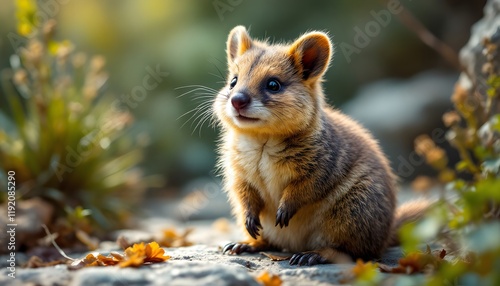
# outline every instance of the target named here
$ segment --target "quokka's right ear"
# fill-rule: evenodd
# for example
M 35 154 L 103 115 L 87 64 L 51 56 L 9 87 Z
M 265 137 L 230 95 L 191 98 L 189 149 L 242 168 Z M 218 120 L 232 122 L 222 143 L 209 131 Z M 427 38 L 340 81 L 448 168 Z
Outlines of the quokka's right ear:
M 252 47 L 252 40 L 244 26 L 237 26 L 233 28 L 229 34 L 227 42 L 227 52 L 228 62 L 232 62 L 239 56 Z
M 321 77 L 325 72 L 330 62 L 333 47 L 327 35 L 321 32 L 310 32 L 297 39 L 291 46 L 289 52 L 300 73 L 301 73 L 304 80 L 315 79 L 321 78 Z

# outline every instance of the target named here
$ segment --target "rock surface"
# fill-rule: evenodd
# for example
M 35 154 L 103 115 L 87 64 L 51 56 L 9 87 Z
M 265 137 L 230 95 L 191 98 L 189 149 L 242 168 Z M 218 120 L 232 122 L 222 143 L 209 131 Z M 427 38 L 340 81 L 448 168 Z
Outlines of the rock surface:
M 289 266 L 288 261 L 273 262 L 267 257 L 261 254 L 230 255 L 221 253 L 221 246 L 230 241 L 236 240 L 242 235 L 232 223 L 228 223 L 229 228 L 225 229 L 218 227 L 211 221 L 200 221 L 187 226 L 195 229 L 189 237 L 195 245 L 187 247 L 171 248 L 165 248 L 166 252 L 171 257 L 167 262 L 143 266 L 139 268 L 97 267 L 89 267 L 74 271 L 68 270 L 65 264 L 50 267 L 31 269 L 24 269 L 16 266 L 16 279 L 8 277 L 8 270 L 4 267 L 0 272 L 0 285 L 72 285 L 76 286 L 91 285 L 95 286 L 106 285 L 260 285 L 256 280 L 257 276 L 265 271 L 279 275 L 285 285 L 336 285 L 349 274 L 353 264 L 321 265 L 310 267 Z M 390 248 L 382 259 L 382 263 L 394 265 L 401 254 L 401 250 L 397 248 Z M 173 221 L 156 218 L 143 221 L 144 225 L 168 226 L 182 229 L 177 225 L 173 225 Z M 148 231 L 129 231 L 125 232 L 129 239 L 142 239 Z M 114 248 L 103 247 L 96 251 L 106 255 L 110 251 L 120 251 L 115 243 Z M 83 258 L 85 253 L 69 255 L 74 258 Z M 5 267 L 6 256 L 1 256 L 1 263 Z M 282 256 L 287 254 L 279 253 L 274 253 Z
M 484 49 L 483 40 L 486 38 L 490 40 L 492 44 L 500 45 L 500 0 L 492 0 L 488 1 L 484 10 L 484 17 L 479 21 L 473 25 L 470 38 L 467 44 L 460 50 L 460 60 L 467 72 L 467 74 L 461 74 L 460 83 L 463 87 L 468 88 L 477 87 L 480 94 L 486 94 L 486 90 L 490 87 L 487 83 L 488 75 L 484 70 L 484 65 L 487 59 L 484 55 Z M 500 53 L 496 52 L 492 61 L 497 63 L 500 62 Z M 492 67 L 496 74 L 500 73 L 500 66 L 497 65 Z

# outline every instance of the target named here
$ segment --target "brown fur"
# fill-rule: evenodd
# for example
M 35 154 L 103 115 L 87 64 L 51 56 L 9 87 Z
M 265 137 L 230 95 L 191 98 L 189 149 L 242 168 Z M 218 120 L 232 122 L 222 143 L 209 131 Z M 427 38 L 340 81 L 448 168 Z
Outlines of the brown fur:
M 221 90 L 214 103 L 214 110 L 222 126 L 222 143 L 220 149 L 220 167 L 223 172 L 225 186 L 239 224 L 247 229 L 248 241 L 230 244 L 224 249 L 232 253 L 255 252 L 271 248 L 299 252 L 291 259 L 292 264 L 313 264 L 339 261 L 347 255 L 354 258 L 372 259 L 379 257 L 390 241 L 395 242 L 394 220 L 395 204 L 395 177 L 386 158 L 369 132 L 353 120 L 326 104 L 321 86 L 322 77 L 330 62 L 332 48 L 329 38 L 324 33 L 314 32 L 304 35 L 290 45 L 272 45 L 251 39 L 244 27 L 238 25 L 229 34 L 227 45 L 229 75 L 228 85 Z M 232 102 L 237 95 L 249 99 L 249 104 L 238 110 Z M 281 90 L 272 93 L 266 84 L 271 80 L 277 80 L 281 85 Z M 405 211 L 398 211 L 399 217 L 405 219 Z

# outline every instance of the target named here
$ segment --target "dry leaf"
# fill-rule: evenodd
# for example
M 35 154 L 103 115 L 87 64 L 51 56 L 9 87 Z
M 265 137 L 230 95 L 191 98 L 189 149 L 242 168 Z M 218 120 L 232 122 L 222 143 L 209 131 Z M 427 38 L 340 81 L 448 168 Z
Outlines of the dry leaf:
M 77 230 L 75 234 L 79 241 L 80 241 L 86 245 L 86 246 L 89 250 L 93 250 L 97 249 L 99 245 L 99 241 L 97 238 L 91 237 L 85 232 L 81 230 Z
M 377 268 L 381 267 L 376 263 L 369 261 L 365 263 L 362 259 L 357 259 L 355 266 L 351 269 L 344 272 L 340 280 L 341 284 L 351 284 L 352 282 L 375 281 L 378 274 Z
M 130 247 L 125 250 L 125 259 L 120 262 L 119 265 L 121 267 L 138 267 L 145 263 L 153 263 L 162 262 L 168 260 L 171 256 L 166 256 L 163 248 L 161 248 L 157 242 L 152 242 L 145 245 L 144 243 L 136 244 Z
M 379 267 L 382 272 L 391 273 L 401 273 L 406 274 L 423 273 L 437 268 L 443 262 L 447 252 L 443 249 L 440 251 L 434 251 L 433 253 L 428 245 L 426 252 L 413 252 L 400 259 L 396 267 L 392 267 L 385 265 Z
M 231 225 L 228 219 L 224 218 L 219 218 L 212 223 L 212 227 L 220 232 L 226 233 L 230 232 L 231 228 Z
M 292 257 L 290 256 L 283 256 L 275 255 L 270 253 L 264 252 L 259 252 L 263 255 L 267 257 L 273 261 L 283 261 L 288 260 Z
M 132 244 L 126 239 L 124 235 L 119 235 L 119 237 L 117 239 L 116 243 L 124 250 L 131 246 Z
M 162 262 L 167 260 L 170 259 L 170 256 L 166 256 L 163 248 L 161 248 L 157 242 L 152 242 L 147 245 L 146 246 L 146 255 L 145 262 L 149 262 L 153 263 L 158 262 Z
M 110 252 L 110 255 L 114 257 L 117 261 L 121 261 L 125 259 L 124 256 L 116 252 Z
M 444 259 L 445 255 L 446 257 L 446 253 L 447 253 L 445 249 L 443 249 L 440 251 L 439 252 L 437 256 L 438 257 L 441 259 Z
M 46 262 L 43 261 L 40 257 L 36 256 L 32 256 L 28 261 L 23 267 L 26 268 L 34 268 L 47 267 L 62 264 L 66 264 L 67 261 L 65 260 L 58 260 Z
M 128 267 L 137 267 L 141 266 L 144 262 L 144 256 L 141 256 L 137 254 L 130 256 L 128 256 L 126 260 L 122 261 L 118 264 L 121 268 Z
M 109 257 L 110 256 L 105 256 L 101 254 L 98 254 L 97 259 L 101 264 L 102 262 L 102 266 L 110 266 L 118 264 L 120 261 L 115 259 L 113 256 Z
M 256 281 L 265 286 L 279 286 L 283 283 L 282 282 L 281 278 L 277 275 L 271 274 L 266 271 L 264 272 L 256 278 Z
M 97 257 L 96 257 L 92 254 L 88 254 L 85 258 L 81 259 L 74 259 L 73 261 L 68 267 L 69 270 L 76 270 L 80 269 L 84 267 L 95 266 L 99 266 L 99 264 L 97 261 Z
M 377 268 L 378 268 L 378 264 L 373 262 L 369 261 L 365 263 L 363 260 L 359 259 L 356 262 L 356 264 L 351 271 L 354 274 L 355 278 L 367 278 L 374 275 Z
M 125 249 L 125 255 L 128 257 L 137 256 L 141 256 L 145 257 L 146 255 L 146 248 L 144 242 L 140 242 L 142 243 L 137 243 L 132 246 Z
M 187 240 L 187 236 L 194 230 L 191 228 L 186 229 L 182 234 L 179 234 L 175 229 L 171 228 L 170 228 L 168 229 L 163 230 L 163 235 L 159 242 L 162 246 L 167 247 L 178 247 L 189 246 L 193 245 L 193 243 Z

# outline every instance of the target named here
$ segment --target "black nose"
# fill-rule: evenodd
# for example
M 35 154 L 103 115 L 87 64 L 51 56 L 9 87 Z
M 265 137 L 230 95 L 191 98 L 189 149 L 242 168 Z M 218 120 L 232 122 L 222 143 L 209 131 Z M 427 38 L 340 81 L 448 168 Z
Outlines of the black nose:
M 239 111 L 240 110 L 244 108 L 248 105 L 249 105 L 251 101 L 251 97 L 248 95 L 244 93 L 237 93 L 231 98 L 231 102 L 234 108 Z

